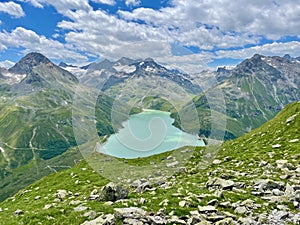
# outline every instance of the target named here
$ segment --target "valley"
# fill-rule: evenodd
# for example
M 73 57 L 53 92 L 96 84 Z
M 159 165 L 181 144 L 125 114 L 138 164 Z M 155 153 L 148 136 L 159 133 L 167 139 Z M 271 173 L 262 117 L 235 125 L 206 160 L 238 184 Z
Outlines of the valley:
M 52 225 L 52 216 L 57 224 L 66 224 L 60 212 L 48 204 L 69 212 L 68 223 L 81 224 L 88 218 L 74 209 L 73 204 L 88 208 L 100 215 L 95 208 L 100 206 L 105 215 L 112 215 L 117 225 L 120 221 L 114 209 L 126 206 L 142 206 L 136 199 L 146 199 L 145 215 L 151 212 L 167 221 L 172 221 L 172 210 L 176 220 L 189 220 L 181 217 L 192 210 L 197 211 L 196 201 L 204 208 L 206 204 L 216 207 L 207 211 L 198 207 L 198 213 L 217 217 L 215 221 L 244 219 L 251 213 L 256 220 L 262 210 L 270 213 L 276 209 L 275 204 L 263 205 L 269 193 L 262 193 L 266 198 L 261 199 L 250 191 L 253 179 L 270 177 L 276 181 L 280 178 L 287 180 L 293 176 L 293 201 L 297 202 L 299 151 L 298 127 L 299 111 L 300 63 L 299 58 L 255 55 L 230 69 L 220 68 L 216 71 L 204 71 L 192 75 L 176 70 L 168 69 L 151 59 L 136 59 L 122 58 L 116 62 L 105 60 L 78 67 L 62 63 L 58 67 L 41 53 L 29 53 L 11 68 L 0 70 L 0 180 L 0 217 L 10 218 L 11 224 L 20 219 L 24 223 L 31 221 L 47 221 Z M 134 114 L 142 113 L 143 109 L 163 111 L 171 115 L 172 125 L 191 135 L 204 139 L 208 147 L 181 147 L 171 152 L 144 156 L 136 154 L 137 159 L 121 159 L 95 152 L 95 148 L 104 140 L 108 139 L 124 127 L 124 123 Z M 129 185 L 129 200 L 112 203 L 86 200 L 93 187 L 97 187 L 97 194 L 109 179 L 114 182 L 121 181 Z M 148 180 L 155 173 L 161 174 L 149 183 L 149 189 L 156 193 L 165 193 L 157 184 L 165 184 L 167 192 L 160 197 L 153 200 L 148 190 L 144 190 L 140 193 L 132 189 L 132 182 L 128 182 L 128 176 L 139 181 L 144 176 Z M 208 185 L 211 176 L 217 176 L 221 179 L 234 179 L 236 191 L 221 190 L 222 195 Z M 234 198 L 239 198 L 243 194 L 258 204 L 254 207 L 247 206 L 245 213 L 235 213 L 236 208 L 245 207 L 240 202 L 221 207 L 217 202 L 234 202 Z M 298 204 L 287 204 L 290 221 L 296 220 Z M 277 165 L 281 159 L 287 160 L 295 169 L 281 170 Z M 73 194 L 55 201 L 54 192 L 63 189 Z M 268 174 L 264 174 L 256 164 L 259 162 L 269 161 Z M 160 201 L 174 198 L 175 191 L 179 189 L 177 199 L 169 205 Z M 164 132 L 161 127 L 153 132 L 158 138 Z M 34 204 L 25 208 L 21 207 L 29 198 Z M 164 217 L 159 214 L 162 205 L 166 205 Z M 37 207 L 39 216 L 35 215 L 30 207 Z M 43 182 L 49 186 L 50 190 L 48 195 Z M 78 204 L 69 203 L 73 198 L 78 200 Z M 250 164 L 248 171 L 241 165 Z M 66 181 L 65 185 L 59 184 L 54 181 Z M 216 191 L 214 195 L 209 195 L 209 190 Z M 293 174 L 284 178 L 284 172 Z M 243 173 L 250 175 L 241 179 Z M 274 129 L 279 132 L 274 134 L 270 133 Z M 280 185 L 280 191 L 287 190 Z M 217 204 L 207 204 L 212 200 Z M 292 116 L 290 123 L 285 121 Z M 280 200 L 284 206 L 286 200 Z M 234 167 L 238 172 L 233 174 Z M 283 151 L 274 152 L 278 148 Z M 74 180 L 76 176 L 83 178 Z M 193 184 L 190 188 L 185 184 Z M 143 221 L 151 219 L 143 217 Z M 222 145 L 215 144 L 225 141 Z M 43 199 L 53 199 L 49 202 Z M 100 175 L 94 171 L 101 171 Z M 78 192 L 84 194 L 74 195 Z M 12 207 L 14 201 L 18 202 Z M 279 113 L 286 106 L 285 110 Z

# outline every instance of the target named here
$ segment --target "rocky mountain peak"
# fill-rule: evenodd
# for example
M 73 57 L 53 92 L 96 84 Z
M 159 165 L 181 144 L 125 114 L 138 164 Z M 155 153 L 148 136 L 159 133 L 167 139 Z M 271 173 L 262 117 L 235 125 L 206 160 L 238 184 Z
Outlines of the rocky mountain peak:
M 31 72 L 34 67 L 39 65 L 43 63 L 43 64 L 47 64 L 52 63 L 48 58 L 41 54 L 36 52 L 32 52 L 23 57 L 20 61 L 11 68 L 10 67 L 9 72 L 22 74 L 24 73 L 28 74 L 27 73 Z

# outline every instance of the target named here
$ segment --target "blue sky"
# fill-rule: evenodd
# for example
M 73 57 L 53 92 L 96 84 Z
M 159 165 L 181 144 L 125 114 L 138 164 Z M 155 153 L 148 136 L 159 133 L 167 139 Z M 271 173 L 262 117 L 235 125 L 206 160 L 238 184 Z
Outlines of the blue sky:
M 289 54 L 295 57 L 300 55 L 300 0 L 289 0 L 281 1 L 271 0 L 257 1 L 241 0 L 237 1 L 227 0 L 162 0 L 158 1 L 150 0 L 42 0 L 0 0 L 0 66 L 9 67 L 27 53 L 34 51 L 40 52 L 48 57 L 56 63 L 62 61 L 73 64 L 82 65 L 92 61 L 105 59 L 116 60 L 124 56 L 132 58 L 144 58 L 151 57 L 162 64 L 192 73 L 196 73 L 207 67 L 213 68 L 224 65 L 233 65 L 257 53 L 265 55 L 280 55 Z

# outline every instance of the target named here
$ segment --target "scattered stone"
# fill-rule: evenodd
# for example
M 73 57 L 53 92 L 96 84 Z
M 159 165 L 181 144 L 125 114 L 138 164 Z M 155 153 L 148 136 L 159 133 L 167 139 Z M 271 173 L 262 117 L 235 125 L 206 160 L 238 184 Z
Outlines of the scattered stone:
M 296 118 L 296 114 L 286 119 L 286 123 L 290 123 L 291 122 Z
M 15 214 L 16 216 L 24 214 L 23 210 L 19 209 L 18 209 L 14 212 L 14 216 Z
M 235 213 L 240 214 L 245 214 L 247 212 L 247 208 L 243 206 L 239 207 L 237 207 L 234 211 Z
M 118 200 L 127 198 L 128 194 L 128 190 L 119 186 L 112 182 L 109 183 L 103 187 L 100 195 L 100 199 L 106 201 L 113 201 L 113 202 Z
M 87 221 L 81 224 L 82 225 L 112 225 L 116 224 L 116 221 L 114 215 L 110 214 L 106 214 L 108 215 L 103 215 L 91 221 Z
M 212 164 L 217 165 L 221 164 L 222 162 L 223 161 L 217 159 L 213 161 Z
M 166 224 L 168 221 L 165 219 L 159 216 L 149 216 L 147 217 L 151 222 L 151 224 L 159 225 L 162 224 Z
M 226 218 L 221 220 L 216 222 L 215 224 L 218 225 L 228 225 L 235 224 L 232 218 Z
M 89 196 L 89 200 L 93 201 L 91 200 L 96 200 L 100 198 L 100 195 L 91 195 Z
M 83 216 L 88 218 L 88 219 L 92 220 L 96 218 L 97 214 L 95 211 L 88 211 L 90 212 L 85 212 Z
M 261 192 L 266 192 L 264 191 L 276 189 L 282 190 L 284 189 L 284 185 L 278 182 L 272 181 L 274 180 L 267 179 L 265 180 L 257 180 L 255 183 L 254 188 Z
M 263 167 L 267 165 L 269 163 L 265 161 L 261 161 L 259 165 L 259 167 Z
M 126 218 L 144 218 L 146 216 L 147 212 L 144 210 L 140 208 L 135 207 L 132 207 L 128 208 L 115 208 L 114 210 L 114 214 L 116 218 L 121 218 L 119 219 Z
M 159 206 L 166 206 L 164 207 L 168 206 L 169 200 L 168 199 L 164 199 L 163 201 L 159 203 Z
M 293 187 L 287 183 L 286 186 L 284 195 L 288 197 L 290 197 L 295 196 L 295 192 Z
M 281 146 L 281 144 L 274 144 L 276 145 L 272 145 L 272 147 L 273 149 L 278 148 L 282 147 Z
M 207 189 L 208 188 L 212 187 L 210 188 L 218 188 L 227 189 L 231 189 L 234 185 L 235 184 L 234 181 L 221 179 L 222 178 L 214 178 L 210 179 L 206 184 Z
M 149 181 L 145 179 L 141 179 L 139 180 L 135 180 L 132 184 L 131 186 L 134 188 L 136 189 L 134 190 L 138 193 L 141 193 L 145 191 L 146 189 L 150 189 L 151 187 L 151 185 Z
M 144 222 L 137 219 L 127 218 L 125 218 L 123 222 L 123 224 L 130 225 L 144 225 Z
M 172 224 L 182 224 L 186 225 L 186 221 L 178 218 L 177 216 L 172 216 L 171 218 L 167 220 L 168 225 L 169 223 Z
M 72 206 L 78 205 L 82 203 L 82 201 L 76 200 L 72 200 L 69 204 L 70 205 L 74 205 Z
M 300 141 L 299 140 L 299 139 L 293 139 L 288 142 L 293 143 Z
M 185 207 L 187 203 L 187 202 L 183 200 L 184 201 L 180 201 L 179 204 L 180 207 Z
M 35 200 L 39 200 L 41 197 L 42 196 L 37 196 L 33 199 Z
M 145 198 L 140 198 L 139 203 L 141 204 L 145 204 L 146 200 Z
M 200 213 L 207 212 L 217 212 L 217 210 L 215 206 L 198 206 L 198 209 Z
M 206 204 L 216 206 L 218 204 L 218 200 L 217 199 L 213 199 L 211 200 Z
M 63 200 L 65 197 L 66 199 L 66 197 L 68 194 L 69 193 L 65 190 L 57 190 L 56 195 L 55 194 L 56 198 L 57 198 L 61 200 Z
M 280 189 L 273 189 L 272 192 L 275 196 L 280 196 L 284 195 L 284 192 L 279 190 Z
M 179 163 L 178 161 L 173 161 L 175 162 L 167 163 L 166 165 L 168 168 L 177 166 Z
M 82 206 L 76 206 L 78 207 L 74 208 L 74 211 L 77 212 L 85 211 L 89 208 L 85 206 L 80 205 Z
M 56 203 L 51 203 L 53 204 L 46 204 L 43 209 L 46 210 L 56 205 L 54 204 Z

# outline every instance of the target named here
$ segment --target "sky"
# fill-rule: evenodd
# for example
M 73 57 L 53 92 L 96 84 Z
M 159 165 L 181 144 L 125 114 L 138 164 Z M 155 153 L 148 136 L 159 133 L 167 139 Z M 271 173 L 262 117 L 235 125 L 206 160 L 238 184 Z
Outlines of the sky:
M 158 62 L 169 67 L 179 69 L 189 73 L 196 73 L 208 67 L 213 68 L 225 65 L 235 65 L 244 59 L 252 56 L 257 53 L 268 56 L 289 54 L 294 57 L 300 57 L 300 0 L 156 0 L 35 0 L 18 0 L 12 1 L 0 0 L 0 67 L 10 67 L 28 52 L 40 52 L 56 63 L 63 62 L 75 65 L 85 65 L 94 61 L 100 61 L 104 59 L 117 60 L 122 57 L 136 58 L 153 58 Z

